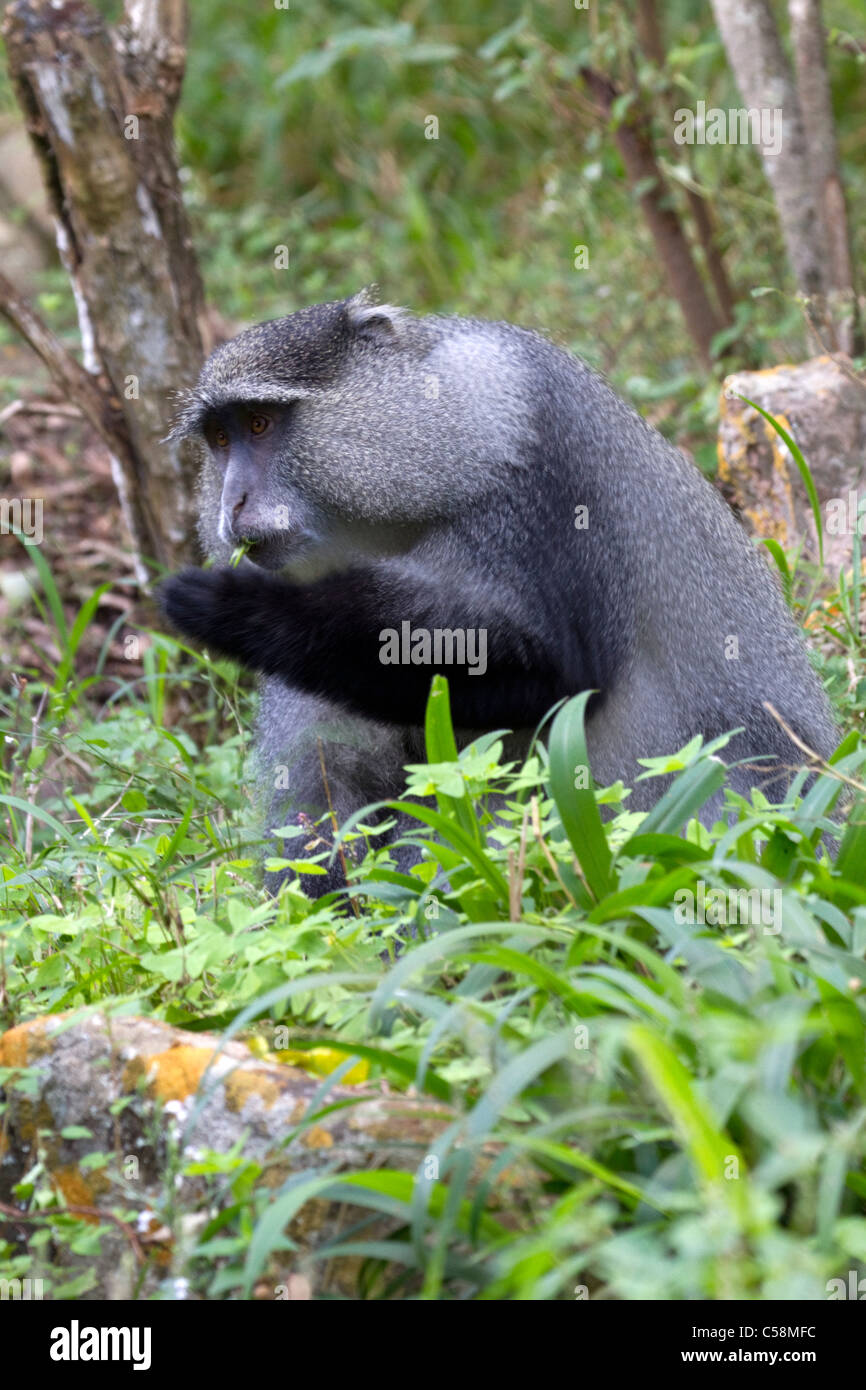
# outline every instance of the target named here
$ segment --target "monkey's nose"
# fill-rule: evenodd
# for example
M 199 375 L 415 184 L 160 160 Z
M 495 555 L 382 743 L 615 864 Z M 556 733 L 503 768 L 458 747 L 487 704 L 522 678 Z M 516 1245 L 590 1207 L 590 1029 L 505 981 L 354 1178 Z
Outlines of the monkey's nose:
M 237 520 L 247 500 L 247 495 L 246 493 L 234 504 L 232 511 L 232 515 L 233 525 Z

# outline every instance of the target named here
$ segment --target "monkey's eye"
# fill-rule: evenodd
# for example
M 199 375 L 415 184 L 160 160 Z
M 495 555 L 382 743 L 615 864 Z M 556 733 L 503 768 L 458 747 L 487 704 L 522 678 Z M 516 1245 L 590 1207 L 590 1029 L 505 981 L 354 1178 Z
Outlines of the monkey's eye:
M 268 429 L 270 422 L 269 418 L 262 415 L 254 415 L 250 417 L 249 426 L 251 433 L 256 436 L 260 436 Z
M 225 430 L 218 427 L 213 431 L 213 440 L 215 445 L 219 448 L 227 448 L 230 442 L 229 437 Z

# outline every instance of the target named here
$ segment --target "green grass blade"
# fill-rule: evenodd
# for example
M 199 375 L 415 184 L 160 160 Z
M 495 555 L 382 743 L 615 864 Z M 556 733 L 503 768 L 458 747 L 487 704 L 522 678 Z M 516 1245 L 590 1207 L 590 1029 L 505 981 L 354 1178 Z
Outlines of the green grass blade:
M 592 893 L 598 899 L 608 892 L 612 886 L 611 855 L 594 792 L 591 775 L 587 776 L 586 787 L 575 787 L 577 769 L 585 769 L 588 774 L 590 766 L 584 726 L 585 709 L 592 692 L 584 692 L 569 701 L 556 715 L 549 737 L 550 785 L 563 827 Z
M 770 425 L 787 446 L 799 471 L 808 495 L 815 525 L 819 552 L 819 564 L 823 567 L 824 559 L 823 526 L 819 499 L 810 468 L 798 446 L 788 431 L 767 411 L 755 402 L 740 394 L 739 398 L 754 408 Z

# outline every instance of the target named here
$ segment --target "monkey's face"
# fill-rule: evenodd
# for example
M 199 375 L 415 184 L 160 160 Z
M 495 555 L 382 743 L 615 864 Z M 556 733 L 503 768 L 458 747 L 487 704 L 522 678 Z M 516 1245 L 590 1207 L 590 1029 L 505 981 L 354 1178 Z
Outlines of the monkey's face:
M 244 544 L 246 562 L 271 571 L 283 571 L 299 579 L 307 579 L 344 565 L 361 556 L 389 553 L 406 548 L 415 536 L 415 530 L 372 523 L 353 514 L 349 497 L 349 513 L 310 492 L 311 469 L 303 466 L 309 450 L 309 432 L 321 428 L 317 420 L 310 421 L 311 403 L 303 399 L 293 403 L 238 402 L 207 414 L 201 429 L 219 485 L 218 538 L 227 553 Z
M 291 453 L 290 439 L 295 407 L 287 403 L 247 402 L 233 404 L 207 414 L 201 431 L 221 482 L 218 524 L 218 539 L 231 549 L 245 543 L 247 559 L 260 567 L 273 570 L 285 568 L 328 540 L 330 529 L 325 514 L 301 496 L 287 475 L 286 460 Z

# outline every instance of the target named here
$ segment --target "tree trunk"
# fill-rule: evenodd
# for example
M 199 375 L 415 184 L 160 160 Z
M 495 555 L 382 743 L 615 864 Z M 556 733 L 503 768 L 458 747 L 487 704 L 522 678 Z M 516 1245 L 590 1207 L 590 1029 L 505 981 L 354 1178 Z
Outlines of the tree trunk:
M 808 171 L 812 186 L 812 194 L 822 226 L 822 242 L 825 258 L 825 284 L 838 343 L 850 356 L 862 349 L 863 340 L 851 258 L 849 229 L 845 197 L 838 167 L 838 154 L 826 59 L 826 43 L 821 10 L 821 0 L 787 0 L 795 58 L 799 95 L 809 152 Z
M 726 325 L 733 324 L 735 298 L 719 246 L 710 206 L 704 194 L 695 188 L 684 185 L 684 190 L 719 308 Z M 640 46 L 662 75 L 666 72 L 666 53 L 661 21 L 658 13 L 657 0 L 638 0 L 635 16 L 635 26 Z M 685 147 L 678 156 L 689 161 Z
M 638 199 L 672 292 L 680 306 L 690 335 L 706 366 L 712 362 L 711 341 L 724 326 L 708 294 L 694 259 L 690 245 L 657 161 L 650 137 L 632 108 L 613 133 L 624 164 L 629 185 L 640 190 Z M 593 69 L 582 69 L 582 76 L 609 120 L 618 91 L 610 79 Z
M 762 145 L 761 156 L 777 207 L 789 261 L 800 293 L 807 300 L 810 322 L 823 343 L 829 330 L 825 299 L 826 281 L 821 234 L 821 222 L 809 173 L 810 152 L 797 89 L 768 0 L 712 0 L 714 13 L 742 99 L 749 109 L 781 111 L 781 147 L 775 155 Z
M 129 0 L 123 26 L 109 33 L 99 15 L 82 0 L 18 0 L 7 9 L 3 28 L 12 80 L 40 161 L 57 229 L 58 248 L 75 294 L 85 367 L 105 400 L 102 412 L 75 390 L 78 382 L 62 349 L 42 355 L 54 377 L 99 429 L 109 449 L 117 487 L 136 550 L 139 577 L 147 577 L 149 559 L 173 568 L 193 554 L 196 457 L 190 446 L 164 443 L 172 412 L 172 393 L 193 382 L 203 355 L 203 292 L 182 202 L 172 143 L 172 121 L 183 75 L 186 10 L 183 0 Z M 36 314 L 0 288 L 0 309 L 37 349 L 48 340 Z

